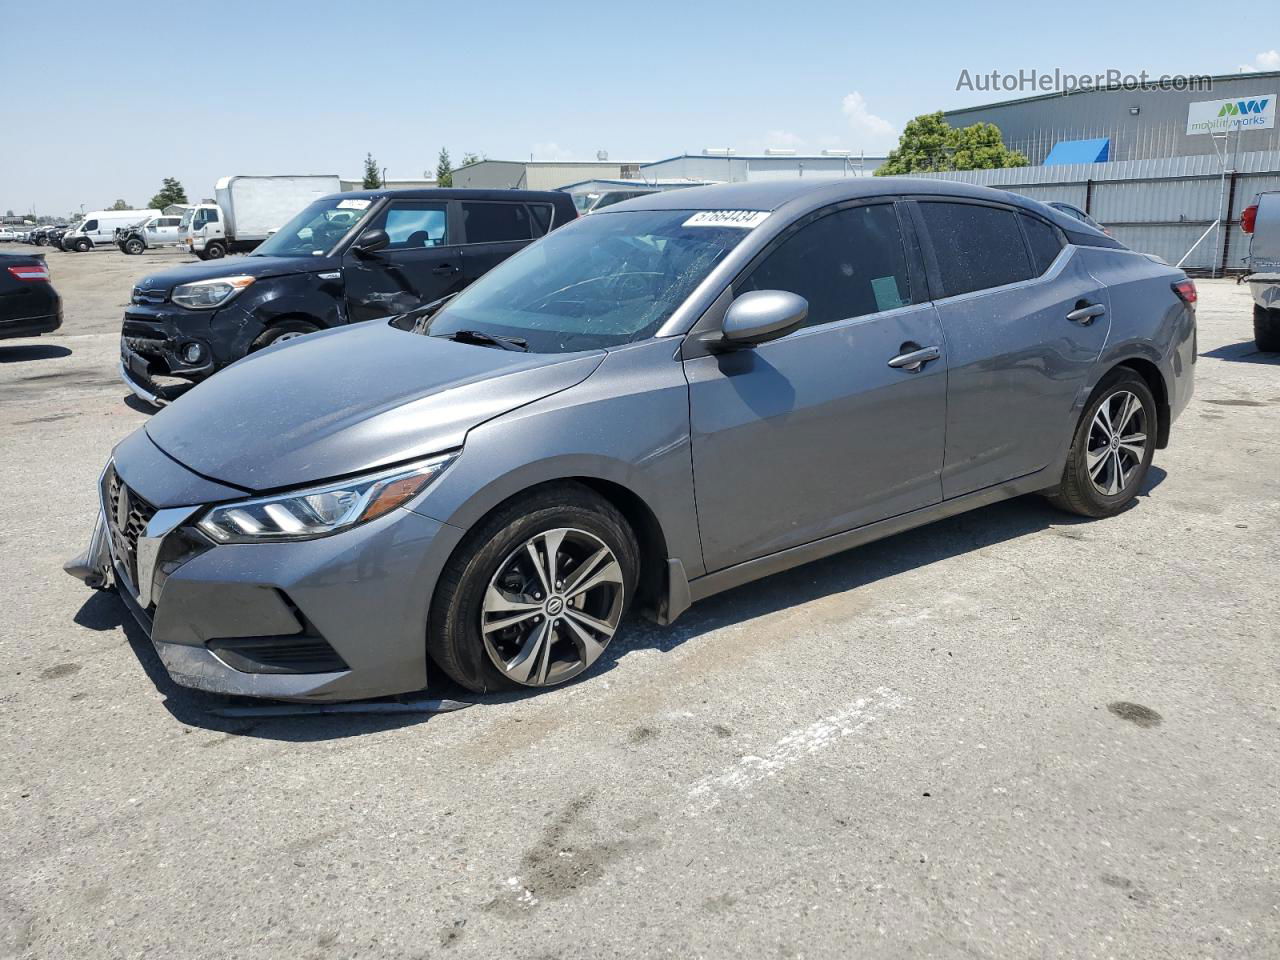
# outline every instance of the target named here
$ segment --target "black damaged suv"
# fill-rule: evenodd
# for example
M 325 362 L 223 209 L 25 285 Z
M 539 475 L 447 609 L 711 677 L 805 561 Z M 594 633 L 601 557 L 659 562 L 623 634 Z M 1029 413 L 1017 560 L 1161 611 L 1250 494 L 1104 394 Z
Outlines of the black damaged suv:
M 418 190 L 373 190 L 330 195 L 311 204 L 247 256 L 188 265 L 149 276 L 137 282 L 124 317 L 121 342 L 121 376 L 132 391 L 152 404 L 162 404 L 236 360 L 257 349 L 324 328 L 404 313 L 456 292 L 535 239 L 578 216 L 571 198 L 565 193 L 503 190 L 426 189 Z

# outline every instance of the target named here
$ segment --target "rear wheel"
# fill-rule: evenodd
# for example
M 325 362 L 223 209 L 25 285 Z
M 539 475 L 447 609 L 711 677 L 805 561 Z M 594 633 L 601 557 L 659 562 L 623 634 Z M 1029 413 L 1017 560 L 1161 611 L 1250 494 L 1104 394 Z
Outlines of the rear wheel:
M 1268 309 L 1256 304 L 1253 309 L 1253 323 L 1255 344 L 1260 351 L 1271 352 L 1280 352 L 1280 310 Z
M 476 527 L 451 558 L 438 582 L 427 631 L 427 649 L 438 666 L 460 685 L 477 692 L 508 688 L 556 686 L 577 676 L 595 664 L 615 635 L 636 588 L 640 552 L 633 532 L 618 510 L 588 487 L 574 483 L 541 488 L 501 508 Z
M 271 326 L 255 339 L 249 351 L 252 352 L 274 344 L 288 341 L 318 331 L 319 327 L 312 323 L 301 320 L 285 320 Z
M 1108 374 L 1095 391 L 1078 424 L 1059 487 L 1049 498 L 1056 506 L 1073 513 L 1096 518 L 1111 516 L 1121 511 L 1136 497 L 1152 461 L 1158 424 L 1155 400 L 1144 379 L 1133 370 L 1121 367 Z

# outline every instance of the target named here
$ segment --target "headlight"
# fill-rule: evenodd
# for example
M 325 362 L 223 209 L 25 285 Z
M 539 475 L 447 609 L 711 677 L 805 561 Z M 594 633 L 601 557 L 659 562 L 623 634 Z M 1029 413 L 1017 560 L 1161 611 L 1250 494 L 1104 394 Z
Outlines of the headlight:
M 198 523 L 200 529 L 218 543 L 241 543 L 304 540 L 330 535 L 379 517 L 402 505 L 430 484 L 457 456 L 457 451 L 373 474 L 291 492 L 216 506 L 210 509 Z
M 199 281 L 176 287 L 171 296 L 173 302 L 192 309 L 210 309 L 224 304 L 243 289 L 254 283 L 255 278 L 251 276 L 233 276 Z

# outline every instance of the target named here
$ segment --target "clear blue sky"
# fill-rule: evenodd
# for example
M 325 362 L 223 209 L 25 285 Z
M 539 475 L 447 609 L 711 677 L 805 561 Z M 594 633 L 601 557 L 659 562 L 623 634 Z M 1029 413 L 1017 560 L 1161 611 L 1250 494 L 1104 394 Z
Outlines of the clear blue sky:
M 774 146 L 882 151 L 914 114 L 1010 97 L 955 90 L 960 71 L 1064 70 L 1074 72 L 1222 73 L 1274 63 L 1278 37 L 1236 28 L 1248 19 L 1222 19 L 1223 8 L 1202 2 L 1058 4 L 856 3 L 633 2 L 304 2 L 37 2 L 0 0 L 0 63 L 7 93 L 0 136 L 0 208 L 55 213 L 102 207 L 120 198 L 142 206 L 168 175 L 179 177 L 193 197 L 209 196 L 219 175 L 324 172 L 358 177 L 366 150 L 394 177 L 421 177 L 444 144 L 457 161 L 468 150 L 494 158 L 591 159 L 602 148 L 615 160 L 652 160 L 717 144 L 748 151 Z

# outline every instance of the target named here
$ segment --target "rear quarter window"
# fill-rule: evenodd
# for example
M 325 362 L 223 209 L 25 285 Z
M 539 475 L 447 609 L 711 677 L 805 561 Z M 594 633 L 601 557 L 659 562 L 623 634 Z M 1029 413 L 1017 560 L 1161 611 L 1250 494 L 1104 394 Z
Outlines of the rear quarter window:
M 1017 218 L 1018 214 L 1006 209 L 969 203 L 920 201 L 919 208 L 933 248 L 942 287 L 941 296 L 948 297 L 1029 279 L 1035 275 Z
M 1063 247 L 1063 236 L 1057 228 L 1036 217 L 1020 214 L 1030 247 L 1035 274 L 1039 276 L 1047 272 Z

